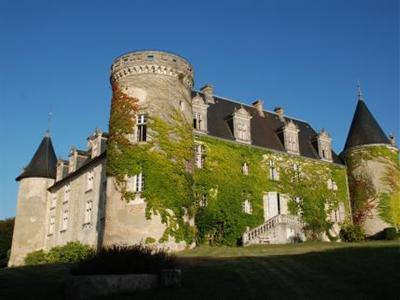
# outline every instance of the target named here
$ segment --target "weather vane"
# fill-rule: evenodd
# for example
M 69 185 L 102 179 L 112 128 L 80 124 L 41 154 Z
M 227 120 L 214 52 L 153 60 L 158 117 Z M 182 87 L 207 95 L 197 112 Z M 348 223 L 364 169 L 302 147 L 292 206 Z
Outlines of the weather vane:
M 363 95 L 361 89 L 360 81 L 358 79 L 357 83 L 358 95 L 358 100 L 364 100 L 363 97 Z

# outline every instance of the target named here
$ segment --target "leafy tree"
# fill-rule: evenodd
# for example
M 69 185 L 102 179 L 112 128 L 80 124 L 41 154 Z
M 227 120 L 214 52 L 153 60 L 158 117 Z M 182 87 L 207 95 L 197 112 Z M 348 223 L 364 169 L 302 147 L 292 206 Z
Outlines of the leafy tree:
M 13 232 L 15 218 L 9 218 L 4 220 L 0 220 L 0 267 L 4 267 L 7 266 L 10 251 L 11 247 Z

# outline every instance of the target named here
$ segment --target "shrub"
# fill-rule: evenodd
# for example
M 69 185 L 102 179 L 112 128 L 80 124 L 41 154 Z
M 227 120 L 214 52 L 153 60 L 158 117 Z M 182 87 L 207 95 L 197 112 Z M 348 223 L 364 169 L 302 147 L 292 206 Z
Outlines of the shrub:
M 124 246 L 118 246 L 116 245 L 109 248 L 103 248 L 95 255 L 84 261 L 79 262 L 76 267 L 72 269 L 72 273 L 81 275 L 86 274 L 119 274 L 142 273 L 158 273 L 160 270 L 174 268 L 176 265 L 176 258 L 173 256 L 162 250 L 156 250 L 142 245 Z
M 43 264 L 47 263 L 47 255 L 43 250 L 39 250 L 27 254 L 24 260 L 25 264 L 28 265 L 36 265 Z
M 90 246 L 81 244 L 82 243 L 75 241 L 77 242 L 70 242 L 63 246 L 58 246 L 53 248 L 49 251 L 47 255 L 47 259 L 49 263 L 71 263 L 78 262 L 87 258 L 93 255 L 94 253 L 93 249 Z
M 90 246 L 82 244 L 79 242 L 68 242 L 66 245 L 54 247 L 48 252 L 41 250 L 35 251 L 28 254 L 25 259 L 25 265 L 33 265 L 49 263 L 53 264 L 62 263 L 72 263 L 81 261 L 90 257 L 94 255 L 94 251 Z
M 384 234 L 384 239 L 387 240 L 393 240 L 397 239 L 397 233 L 395 228 L 393 227 L 388 227 L 383 230 Z
M 365 234 L 361 226 L 356 224 L 347 224 L 343 225 L 340 231 L 339 235 L 342 241 L 348 242 L 352 242 L 361 241 L 365 239 Z

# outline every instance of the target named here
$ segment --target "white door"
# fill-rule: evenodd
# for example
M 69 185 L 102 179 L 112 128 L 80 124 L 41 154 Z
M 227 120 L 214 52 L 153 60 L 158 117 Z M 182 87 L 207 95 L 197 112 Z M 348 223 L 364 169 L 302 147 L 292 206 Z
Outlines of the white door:
M 280 212 L 279 194 L 276 192 L 268 192 L 268 193 L 264 195 L 264 220 L 266 221 L 271 218 L 279 214 Z

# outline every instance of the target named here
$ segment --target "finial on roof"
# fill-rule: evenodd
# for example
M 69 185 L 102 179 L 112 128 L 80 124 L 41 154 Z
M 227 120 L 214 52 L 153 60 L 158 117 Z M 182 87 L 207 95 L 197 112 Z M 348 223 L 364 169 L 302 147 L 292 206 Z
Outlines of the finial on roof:
M 48 113 L 48 125 L 45 136 L 48 137 L 50 137 L 50 131 L 51 127 L 52 115 L 51 108 Z
M 358 100 L 364 101 L 364 100 L 361 88 L 361 86 L 359 80 L 357 84 L 358 94 Z

